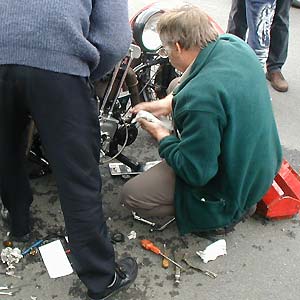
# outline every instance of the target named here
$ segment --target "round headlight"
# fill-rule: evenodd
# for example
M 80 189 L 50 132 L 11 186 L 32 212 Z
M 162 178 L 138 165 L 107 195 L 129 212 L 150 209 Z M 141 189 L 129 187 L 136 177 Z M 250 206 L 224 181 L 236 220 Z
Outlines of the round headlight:
M 150 52 L 156 52 L 161 46 L 161 42 L 158 34 L 156 30 L 156 26 L 159 18 L 163 13 L 164 11 L 156 7 L 150 7 L 139 14 L 136 18 L 133 24 L 133 37 L 136 43 L 140 46 L 143 51 Z

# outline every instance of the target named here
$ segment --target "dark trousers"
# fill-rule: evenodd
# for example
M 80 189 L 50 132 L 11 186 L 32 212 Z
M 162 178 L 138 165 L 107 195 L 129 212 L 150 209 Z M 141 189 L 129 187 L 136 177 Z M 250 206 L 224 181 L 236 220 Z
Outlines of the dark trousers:
M 32 194 L 25 169 L 24 144 L 24 135 L 29 113 L 34 119 L 57 183 L 58 191 L 70 244 L 71 251 L 74 257 L 76 270 L 80 278 L 92 293 L 102 292 L 111 281 L 114 275 L 115 264 L 114 251 L 107 233 L 107 229 L 102 209 L 101 188 L 101 179 L 98 165 L 100 149 L 100 131 L 96 108 L 96 103 L 87 79 L 82 77 L 52 72 L 24 66 L 5 65 L 0 67 L 0 175 L 1 197 L 4 205 L 9 211 L 12 218 L 12 230 L 15 235 L 21 235 L 29 232 L 29 208 L 32 201 Z
M 271 72 L 274 71 L 280 70 L 284 64 L 287 58 L 288 49 L 289 31 L 289 11 L 291 4 L 291 0 L 277 0 L 275 12 L 271 28 L 270 38 L 271 36 L 270 44 L 269 53 L 267 61 L 267 70 Z M 246 11 L 245 0 L 232 0 L 232 4 L 228 22 L 227 32 L 231 33 L 245 40 L 248 26 L 247 27 Z

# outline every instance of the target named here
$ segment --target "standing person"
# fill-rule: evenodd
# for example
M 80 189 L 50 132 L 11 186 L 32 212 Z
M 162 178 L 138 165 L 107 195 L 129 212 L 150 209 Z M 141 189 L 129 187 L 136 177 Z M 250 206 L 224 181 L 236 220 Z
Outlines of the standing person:
M 292 6 L 296 8 L 300 8 L 300 0 L 292 0 Z
M 101 77 L 113 68 L 116 63 L 127 53 L 131 40 L 131 33 L 128 21 L 128 1 L 118 0 L 114 1 L 102 0 L 96 1 L 78 0 L 12 1 L 0 0 L 0 17 L 2 21 L 0 33 L 0 163 L 1 196 L 4 206 L 8 209 L 11 221 L 11 233 L 13 239 L 21 239 L 30 232 L 29 209 L 33 198 L 25 168 L 24 130 L 27 124 L 28 114 L 32 116 L 38 129 L 55 177 L 71 250 L 76 262 L 76 270 L 79 277 L 88 289 L 88 294 L 91 299 L 104 299 L 132 283 L 137 276 L 137 264 L 133 258 L 128 257 L 116 263 L 113 247 L 109 238 L 106 224 L 102 209 L 101 188 L 101 179 L 98 165 L 100 149 L 100 130 L 95 101 L 90 81 Z
M 270 38 L 270 44 L 268 57 L 266 63 L 267 72 L 266 77 L 270 82 L 274 89 L 280 92 L 286 92 L 288 89 L 288 83 L 284 77 L 281 70 L 287 58 L 288 51 L 289 29 L 289 13 L 291 2 L 291 0 L 277 0 L 276 3 L 275 13 L 271 27 Z M 248 26 L 247 27 L 246 7 L 245 0 L 232 0 L 232 4 L 228 22 L 227 32 L 236 35 L 245 40 Z
M 151 134 L 159 143 L 159 154 L 164 160 L 144 173 L 130 180 L 123 187 L 120 200 L 129 208 L 142 215 L 154 216 L 175 215 L 180 234 L 218 229 L 225 231 L 241 220 L 245 215 L 253 213 L 256 205 L 271 185 L 274 177 L 280 166 L 282 157 L 280 142 L 272 110 L 270 98 L 263 71 L 255 54 L 247 44 L 235 36 L 228 34 L 219 36 L 210 22 L 207 15 L 196 6 L 184 6 L 184 7 L 166 12 L 159 20 L 157 26 L 164 50 L 173 66 L 183 73 L 178 87 L 164 99 L 157 101 L 140 103 L 132 109 L 133 114 L 145 109 L 157 116 L 172 114 L 176 135 L 157 123 L 152 123 L 140 118 L 141 126 Z

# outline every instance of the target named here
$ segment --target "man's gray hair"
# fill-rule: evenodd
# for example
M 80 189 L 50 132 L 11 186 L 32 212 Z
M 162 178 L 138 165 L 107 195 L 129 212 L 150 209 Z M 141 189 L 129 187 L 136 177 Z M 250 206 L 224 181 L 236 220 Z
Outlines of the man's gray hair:
M 160 17 L 157 26 L 157 30 L 164 45 L 173 45 L 177 42 L 185 49 L 196 47 L 203 49 L 209 43 L 216 40 L 218 37 L 218 33 L 212 24 L 207 14 L 197 6 L 193 5 L 185 5 L 181 7 L 167 11 Z

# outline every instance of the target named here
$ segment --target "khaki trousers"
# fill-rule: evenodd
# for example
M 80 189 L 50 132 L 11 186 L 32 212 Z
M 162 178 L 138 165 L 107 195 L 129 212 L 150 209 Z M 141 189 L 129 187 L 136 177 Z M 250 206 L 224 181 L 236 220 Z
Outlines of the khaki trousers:
M 143 216 L 174 216 L 175 212 L 174 206 L 175 174 L 172 168 L 164 160 L 147 171 L 131 179 L 123 186 L 121 193 L 121 202 L 125 204 L 125 206 Z

